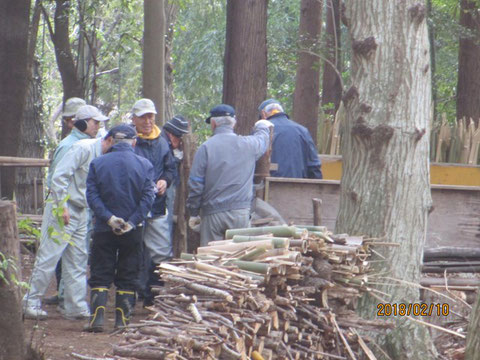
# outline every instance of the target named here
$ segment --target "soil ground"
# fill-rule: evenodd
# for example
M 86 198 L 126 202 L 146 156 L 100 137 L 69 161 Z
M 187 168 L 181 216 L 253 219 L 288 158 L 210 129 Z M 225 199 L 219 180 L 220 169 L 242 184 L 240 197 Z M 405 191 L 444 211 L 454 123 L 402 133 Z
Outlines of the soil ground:
M 65 319 L 56 308 L 56 305 L 44 305 L 43 308 L 48 314 L 48 318 L 43 321 L 25 319 L 24 324 L 25 334 L 25 338 L 44 360 L 55 360 L 78 359 L 75 354 L 93 358 L 113 358 L 112 345 L 120 343 L 124 340 L 122 333 L 113 333 L 114 317 L 114 290 L 111 289 L 107 308 L 106 331 L 103 333 L 93 333 L 83 332 L 82 329 L 87 322 L 83 320 L 78 320 L 74 321 Z M 22 273 L 23 281 L 28 282 L 34 259 L 34 255 L 27 250 L 23 249 L 22 260 Z M 134 316 L 130 322 L 138 323 L 141 320 L 147 318 L 149 311 L 143 308 L 141 302 L 136 305 Z M 53 280 L 47 292 L 46 296 L 54 295 L 56 291 L 55 286 L 55 280 Z

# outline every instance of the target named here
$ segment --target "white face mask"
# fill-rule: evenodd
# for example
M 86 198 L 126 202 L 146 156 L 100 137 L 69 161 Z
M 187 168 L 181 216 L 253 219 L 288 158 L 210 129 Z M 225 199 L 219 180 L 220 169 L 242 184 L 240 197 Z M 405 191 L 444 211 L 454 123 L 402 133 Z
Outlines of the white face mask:
M 179 149 L 174 149 L 173 152 L 174 157 L 179 160 L 182 160 L 183 158 L 183 151 Z

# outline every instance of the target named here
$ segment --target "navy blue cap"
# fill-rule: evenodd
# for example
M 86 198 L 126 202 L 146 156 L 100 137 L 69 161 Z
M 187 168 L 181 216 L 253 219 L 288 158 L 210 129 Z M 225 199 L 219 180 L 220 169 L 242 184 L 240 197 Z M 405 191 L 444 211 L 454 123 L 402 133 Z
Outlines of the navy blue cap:
M 111 136 L 114 139 L 134 139 L 137 137 L 137 133 L 134 127 L 131 126 L 126 124 L 121 124 L 111 128 L 105 137 L 107 138 Z
M 274 99 L 268 99 L 264 101 L 259 105 L 258 110 L 259 112 L 264 110 L 268 105 L 273 104 L 279 104 L 280 106 L 280 102 Z
M 210 110 L 210 116 L 204 121 L 209 124 L 210 124 L 210 119 L 213 117 L 231 116 L 235 116 L 235 109 L 231 106 L 226 104 L 222 104 L 215 107 Z

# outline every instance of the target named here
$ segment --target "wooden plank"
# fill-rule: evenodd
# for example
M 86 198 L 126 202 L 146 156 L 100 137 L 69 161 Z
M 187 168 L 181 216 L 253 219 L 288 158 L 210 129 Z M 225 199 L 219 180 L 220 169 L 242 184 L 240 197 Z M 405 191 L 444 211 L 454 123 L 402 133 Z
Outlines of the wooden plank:
M 47 159 L 29 158 L 13 157 L 5 156 L 0 156 L 0 166 L 19 166 L 34 167 L 32 166 L 41 167 L 48 167 L 50 162 L 51 161 Z
M 480 203 L 480 187 L 437 185 L 432 187 L 433 210 L 429 216 L 429 220 L 426 247 L 452 246 L 476 248 L 480 247 Z M 277 209 L 277 210 L 288 223 L 305 224 L 313 224 L 312 198 L 322 198 L 322 225 L 334 231 L 339 206 L 340 182 L 332 180 L 295 179 L 267 177 L 265 182 L 268 189 L 265 200 Z

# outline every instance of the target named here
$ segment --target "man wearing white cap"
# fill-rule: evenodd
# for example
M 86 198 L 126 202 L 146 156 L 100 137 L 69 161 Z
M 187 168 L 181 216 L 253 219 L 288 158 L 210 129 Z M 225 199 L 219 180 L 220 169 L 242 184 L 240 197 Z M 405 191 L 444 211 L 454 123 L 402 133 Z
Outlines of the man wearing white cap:
M 152 262 L 149 271 L 150 278 L 148 281 L 149 285 L 145 284 L 145 280 L 142 277 L 140 287 L 145 291 L 144 298 L 144 305 L 150 305 L 153 300 L 153 296 L 149 290 L 151 285 L 155 284 L 158 277 L 153 271 L 156 264 L 169 259 L 173 256 L 169 233 L 170 233 L 168 223 L 166 220 L 166 191 L 174 179 L 176 166 L 174 158 L 167 142 L 161 135 L 161 131 L 155 123 L 155 116 L 157 113 L 153 101 L 149 99 L 140 99 L 134 105 L 132 109 L 132 121 L 138 134 L 135 152 L 139 155 L 149 160 L 153 166 L 154 176 L 157 192 L 152 208 L 150 216 L 146 221 L 144 236 L 144 244 L 146 248 L 147 255 L 150 255 Z M 142 276 L 147 276 L 144 272 Z
M 74 118 L 77 111 L 81 106 L 86 105 L 85 100 L 77 97 L 73 97 L 66 100 L 63 108 L 62 117 L 62 121 L 64 125 L 64 133 L 62 137 L 68 135 L 72 130 L 74 126 Z
M 114 142 L 111 138 L 104 139 L 86 139 L 75 142 L 70 149 L 57 164 L 51 180 L 51 191 L 54 204 L 47 214 L 46 223 L 53 227 L 54 232 L 42 228 L 42 234 L 30 283 L 30 288 L 23 298 L 23 310 L 25 317 L 43 319 L 47 318 L 47 313 L 41 309 L 41 298 L 47 289 L 58 260 L 62 257 L 62 277 L 64 281 L 64 315 L 69 319 L 81 319 L 88 318 L 90 314 L 86 300 L 87 244 L 85 240 L 88 216 L 85 192 L 86 188 L 86 179 L 90 163 L 94 158 L 107 151 Z M 95 136 L 100 122 L 108 120 L 95 106 L 85 105 L 78 109 L 75 118 L 75 126 L 90 136 Z M 63 220 L 63 225 L 59 224 L 56 213 L 60 213 Z

